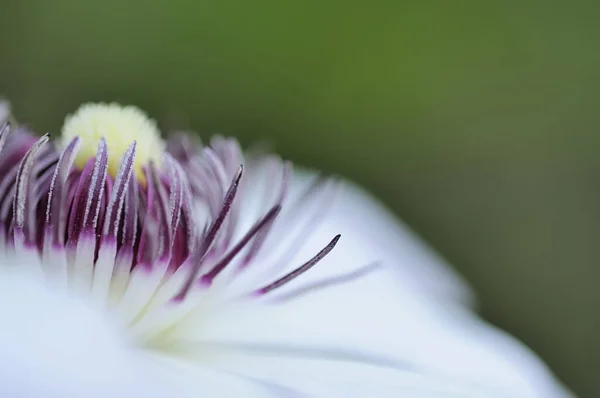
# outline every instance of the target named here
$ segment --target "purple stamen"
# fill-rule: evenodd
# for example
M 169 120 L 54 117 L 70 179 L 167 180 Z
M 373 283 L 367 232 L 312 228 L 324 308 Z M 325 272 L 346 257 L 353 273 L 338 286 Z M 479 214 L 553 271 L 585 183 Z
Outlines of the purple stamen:
M 103 230 L 103 235 L 108 236 L 109 234 L 116 239 L 118 233 L 123 205 L 127 191 L 128 184 L 131 177 L 135 160 L 136 150 L 136 142 L 134 141 L 129 147 L 123 156 L 123 159 L 118 170 L 106 212 Z
M 263 295 L 272 291 L 278 288 L 296 278 L 302 274 L 307 271 L 319 262 L 328 254 L 331 252 L 342 235 L 337 234 L 331 242 L 311 259 L 307 262 L 293 271 L 287 274 L 279 279 L 268 285 L 255 291 L 253 295 Z
M 39 139 L 27 152 L 24 157 L 19 166 L 16 178 L 16 192 L 14 196 L 13 209 L 14 230 L 21 230 L 26 240 L 30 241 L 33 237 L 32 235 L 34 227 L 34 205 L 31 203 L 33 187 L 31 183 L 32 171 L 37 154 L 44 144 L 48 143 L 49 137 L 48 133 Z
M 96 231 L 97 223 L 100 210 L 101 201 L 106 179 L 108 167 L 108 153 L 105 139 L 101 138 L 98 144 L 97 154 L 91 178 L 91 184 L 88 189 L 88 193 L 85 208 L 83 225 L 83 229 Z
M 89 197 L 89 189 L 92 188 L 93 171 L 95 167 L 95 159 L 90 159 L 84 167 L 79 177 L 79 180 L 74 192 L 69 194 L 69 196 L 73 195 L 72 200 L 72 205 L 69 216 L 67 235 L 68 235 L 67 245 L 71 246 L 76 246 L 86 218 L 86 210 L 89 215 L 88 199 Z
M 200 278 L 200 282 L 205 286 L 209 286 L 217 275 L 223 270 L 248 243 L 256 234 L 272 222 L 276 217 L 281 209 L 280 205 L 275 205 L 262 219 L 258 221 L 230 251 L 225 257 L 206 274 Z
M 180 164 L 173 159 L 172 161 L 179 176 L 183 190 L 183 195 L 181 208 L 186 226 L 185 231 L 188 240 L 186 241 L 188 252 L 195 250 L 197 237 L 196 224 L 193 216 L 191 207 L 192 205 L 192 191 L 189 182 L 183 169 Z
M 160 180 L 158 171 L 155 165 L 151 162 L 149 169 L 150 180 L 148 183 L 154 185 L 156 192 L 156 198 L 158 202 L 158 207 L 156 208 L 158 219 L 155 223 L 158 234 L 158 240 L 157 257 L 163 259 L 170 257 L 170 249 L 172 238 L 171 222 L 169 201 L 165 186 Z
M 122 231 L 122 242 L 123 246 L 129 246 L 133 247 L 136 237 L 138 222 L 138 211 L 139 205 L 137 181 L 134 177 L 129 182 L 125 198 L 124 221 Z
M 0 153 L 1 153 L 6 141 L 9 134 L 11 130 L 9 122 L 5 122 L 0 129 Z
M 170 188 L 169 205 L 170 229 L 173 233 L 172 240 L 168 243 L 172 246 L 175 239 L 175 232 L 177 231 L 181 218 L 184 196 L 184 190 L 185 188 L 183 182 L 182 175 L 176 163 L 168 154 L 165 158 L 169 168 L 169 173 L 171 184 Z
M 235 198 L 243 172 L 243 167 L 241 164 L 235 177 L 225 196 L 221 210 L 212 225 L 209 229 L 204 241 L 203 245 L 206 246 L 205 253 L 214 240 L 221 226 L 229 212 L 232 206 L 234 198 Z
M 159 239 L 158 234 L 158 224 L 155 218 L 156 208 L 156 184 L 154 184 L 152 177 L 152 173 L 149 166 L 145 166 L 144 171 L 147 183 L 146 186 L 145 207 L 143 200 L 139 208 L 143 222 L 141 229 L 137 254 L 137 265 L 142 265 L 146 267 L 151 268 L 153 262 L 156 257 L 155 254 L 158 250 Z M 145 199 L 142 195 L 141 199 Z
M 0 196 L 3 202 L 8 202 L 8 210 L 12 210 L 14 197 L 14 193 L 16 189 L 15 184 L 18 171 L 20 163 L 17 163 L 5 173 L 4 178 L 0 183 Z M 3 218 L 7 218 L 8 213 L 5 208 L 7 206 L 3 205 L 2 208 L 1 215 Z
M 224 198 L 222 208 L 219 214 L 209 229 L 199 249 L 189 257 L 186 263 L 190 262 L 192 265 L 192 269 L 189 276 L 180 292 L 176 295 L 175 300 L 183 300 L 191 288 L 197 277 L 200 268 L 204 259 L 205 254 L 207 253 L 230 209 L 238 189 L 239 184 L 243 173 L 243 167 L 241 164 Z

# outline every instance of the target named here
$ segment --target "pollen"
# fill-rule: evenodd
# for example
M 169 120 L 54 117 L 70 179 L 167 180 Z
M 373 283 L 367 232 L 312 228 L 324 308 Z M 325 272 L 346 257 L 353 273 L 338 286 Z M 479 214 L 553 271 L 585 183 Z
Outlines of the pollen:
M 143 167 L 151 162 L 160 165 L 165 147 L 158 128 L 155 121 L 151 119 L 141 110 L 134 106 L 122 106 L 116 103 L 89 103 L 83 105 L 73 114 L 66 117 L 62 130 L 62 139 L 65 146 L 75 137 L 79 137 L 81 144 L 80 149 L 75 159 L 75 165 L 82 169 L 89 159 L 96 156 L 97 147 L 101 138 L 105 139 L 108 151 L 108 172 L 111 176 L 116 177 L 123 155 L 134 140 L 136 144 L 136 157 L 134 165 L 134 171 L 140 183 L 145 183 L 145 176 Z

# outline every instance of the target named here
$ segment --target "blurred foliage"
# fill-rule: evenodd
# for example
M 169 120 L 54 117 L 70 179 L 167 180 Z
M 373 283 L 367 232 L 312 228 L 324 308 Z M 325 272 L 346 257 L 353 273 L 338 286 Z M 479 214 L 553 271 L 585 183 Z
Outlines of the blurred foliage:
M 331 0 L 298 2 L 222 0 L 172 1 L 2 0 L 0 91 L 12 100 L 18 118 L 41 131 L 57 131 L 65 115 L 87 100 L 116 100 L 140 105 L 169 126 L 192 128 L 207 135 L 216 131 L 239 137 L 244 143 L 269 139 L 286 158 L 350 176 L 372 190 L 447 257 L 475 287 L 481 299 L 481 311 L 489 319 L 518 336 L 541 355 L 557 374 L 582 396 L 600 396 L 600 288 L 600 137 L 599 133 L 600 51 L 600 2 L 554 1 L 449 2 L 441 0 L 426 2 Z

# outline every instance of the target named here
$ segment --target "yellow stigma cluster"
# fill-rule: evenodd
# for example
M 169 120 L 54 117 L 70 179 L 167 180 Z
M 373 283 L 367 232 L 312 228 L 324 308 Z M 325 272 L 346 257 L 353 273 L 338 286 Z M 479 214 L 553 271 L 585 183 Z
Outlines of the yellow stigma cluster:
M 134 171 L 140 183 L 145 183 L 145 177 L 142 167 L 150 162 L 160 165 L 165 147 L 155 121 L 151 119 L 139 108 L 132 106 L 122 106 L 116 103 L 106 104 L 100 103 L 96 104 L 90 103 L 81 106 L 74 114 L 67 116 L 62 129 L 62 140 L 65 145 L 76 137 L 80 137 L 81 146 L 74 163 L 78 167 L 82 169 L 88 160 L 96 156 L 97 145 L 102 137 L 106 140 L 108 152 L 108 173 L 115 178 L 123 155 L 132 142 L 136 140 L 136 155 L 134 167 Z

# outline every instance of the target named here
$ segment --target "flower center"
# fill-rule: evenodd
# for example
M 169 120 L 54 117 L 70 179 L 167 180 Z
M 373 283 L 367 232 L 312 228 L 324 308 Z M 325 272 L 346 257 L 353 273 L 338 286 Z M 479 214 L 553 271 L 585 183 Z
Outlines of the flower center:
M 155 121 L 151 119 L 139 108 L 132 106 L 122 106 L 118 104 L 90 103 L 82 105 L 74 114 L 68 115 L 62 129 L 62 137 L 65 147 L 74 137 L 79 137 L 81 142 L 80 149 L 75 160 L 75 165 L 82 169 L 88 160 L 95 157 L 99 142 L 102 137 L 106 140 L 108 152 L 108 172 L 111 176 L 116 177 L 123 155 L 132 142 L 136 140 L 136 156 L 133 170 L 140 182 L 145 183 L 145 175 L 142 167 L 151 162 L 159 165 L 165 148 Z

